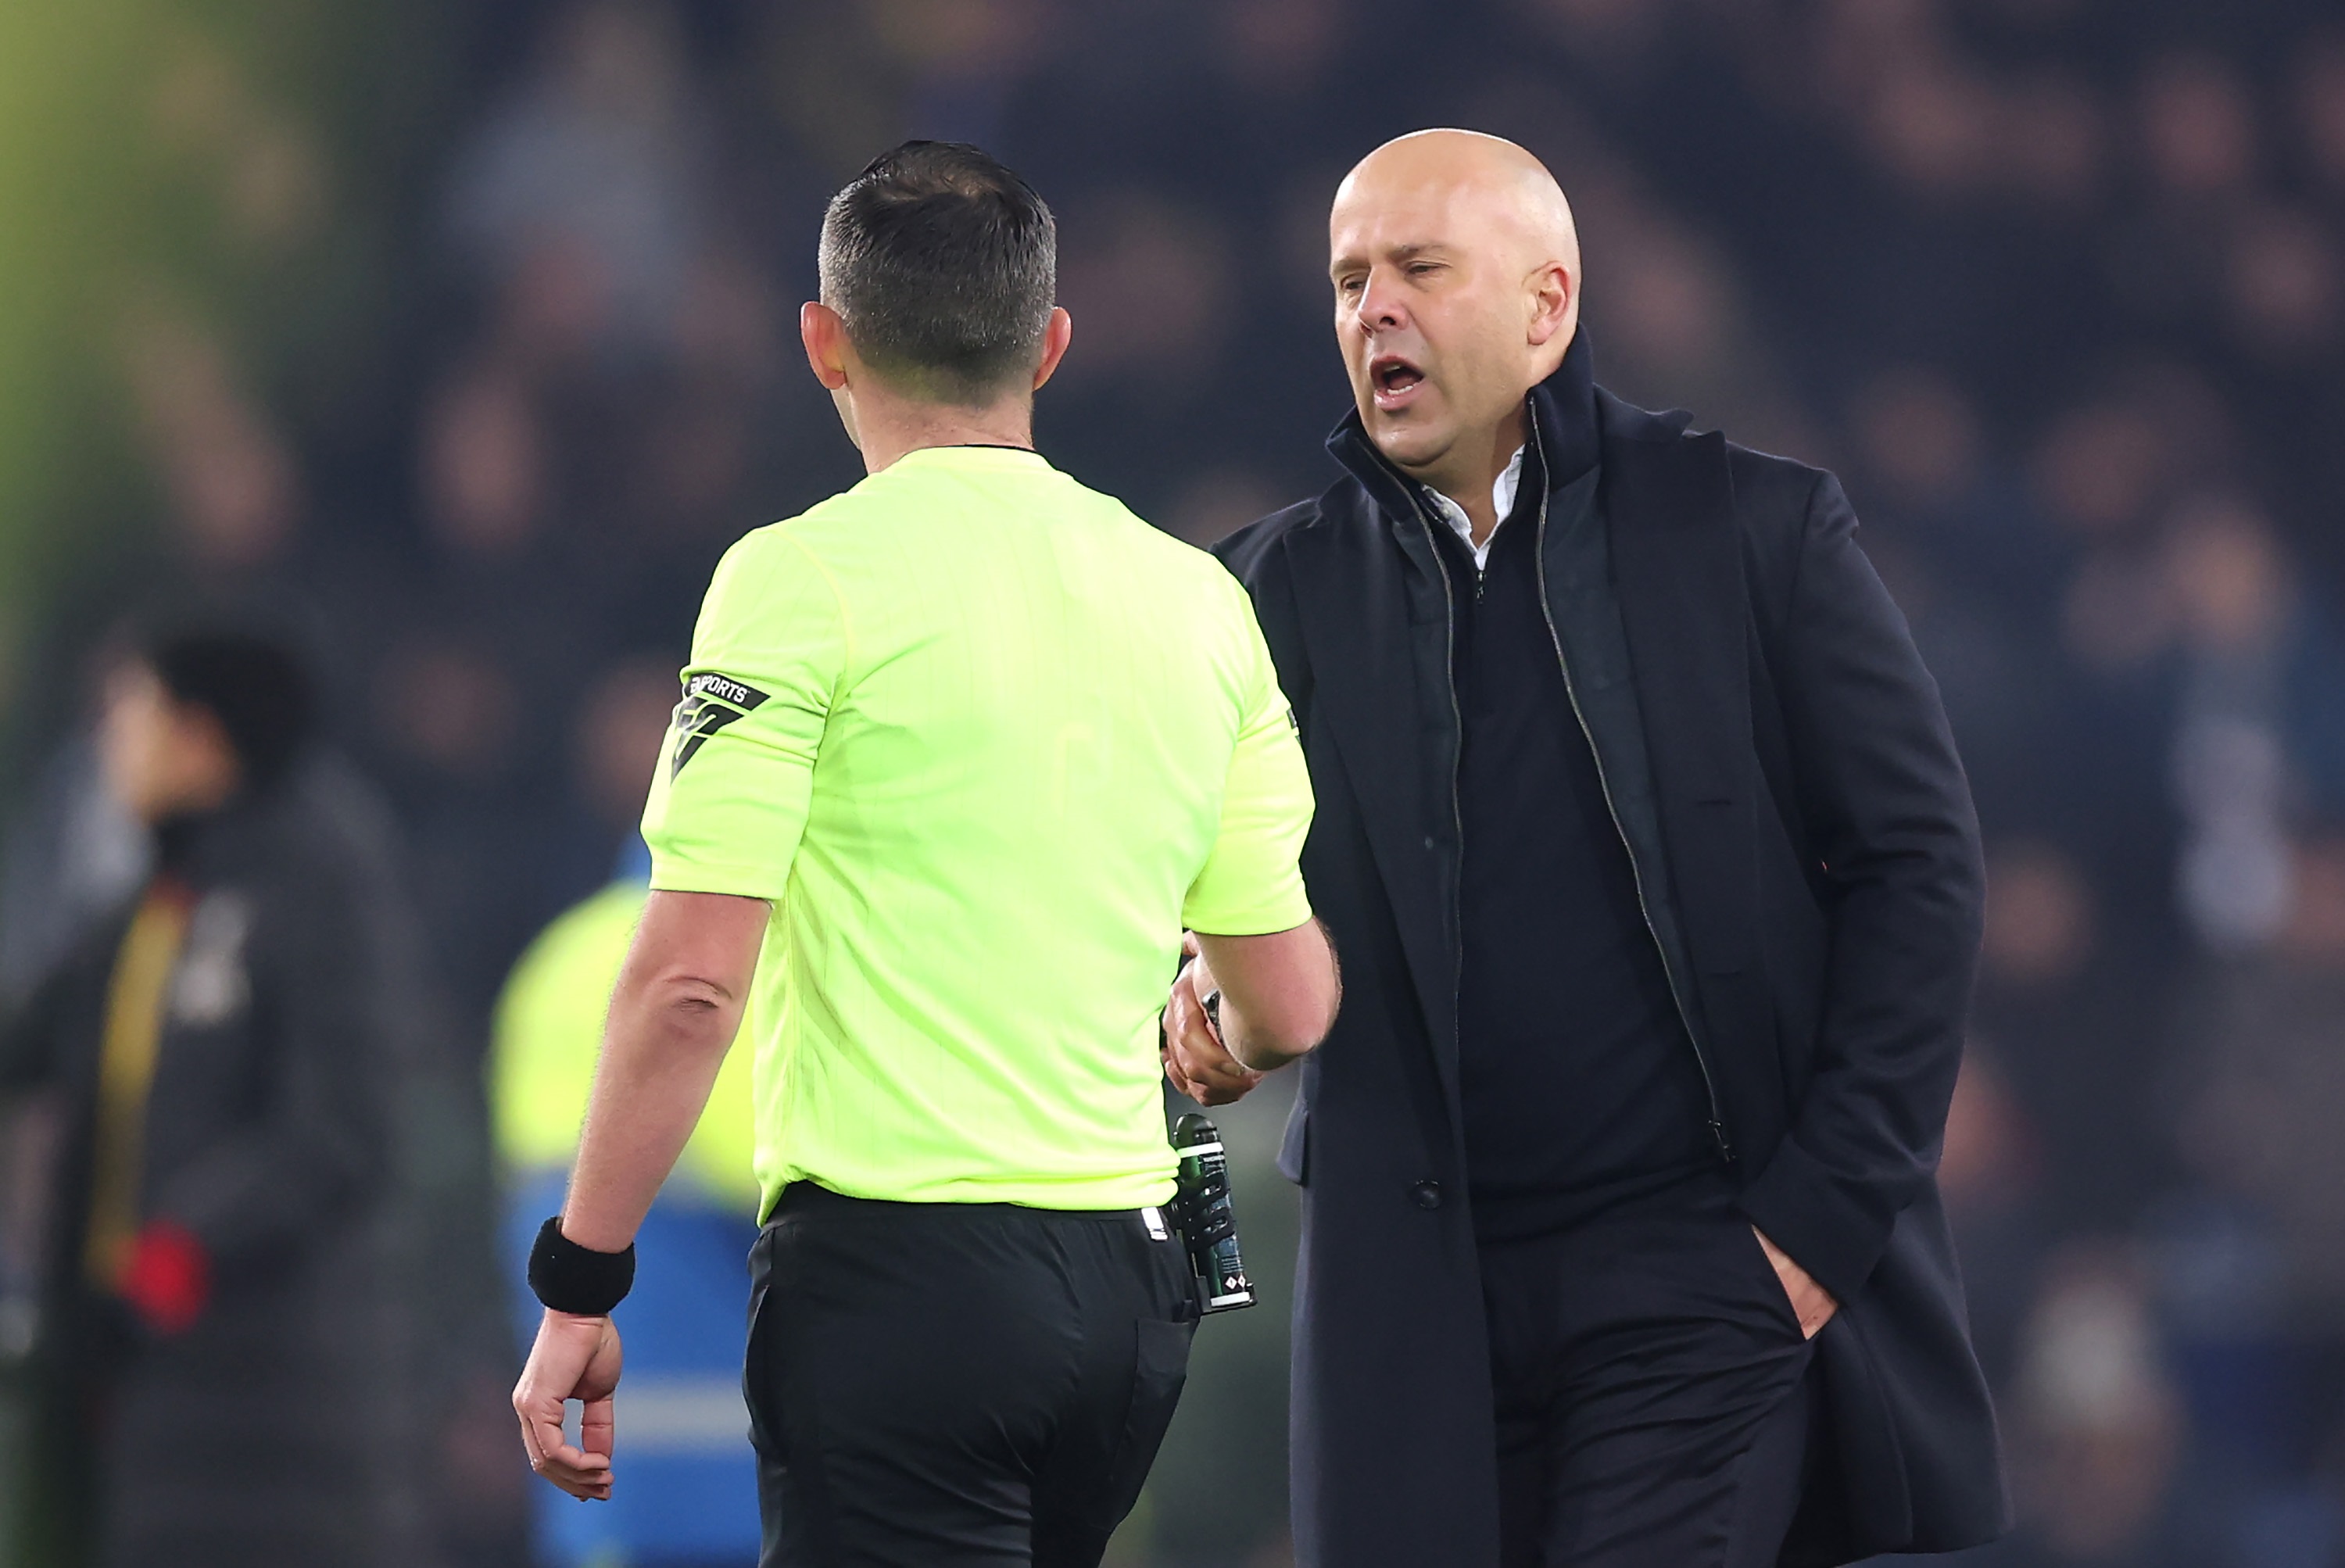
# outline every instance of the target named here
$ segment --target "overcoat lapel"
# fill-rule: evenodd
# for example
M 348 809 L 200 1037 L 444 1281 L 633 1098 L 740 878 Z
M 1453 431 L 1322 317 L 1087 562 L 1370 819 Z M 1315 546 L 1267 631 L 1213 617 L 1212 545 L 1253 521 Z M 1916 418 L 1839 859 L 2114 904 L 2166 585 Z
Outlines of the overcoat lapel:
M 1454 842 L 1450 793 L 1457 739 L 1449 685 L 1447 605 L 1429 542 L 1411 535 L 1409 522 L 1371 515 L 1347 524 L 1302 530 L 1288 537 L 1299 619 L 1314 672 L 1313 726 L 1323 728 L 1354 793 L 1433 1045 L 1454 1126 L 1457 1103 Z
M 1747 660 L 1748 606 L 1725 440 L 1716 432 L 1687 439 L 1659 419 L 1599 392 L 1604 443 L 1603 510 L 1608 520 L 1617 590 L 1679 907 L 1706 1006 L 1713 1023 L 1722 1023 L 1718 980 L 1747 970 L 1754 961 L 1751 813 L 1756 799 L 1750 778 L 1752 744 Z

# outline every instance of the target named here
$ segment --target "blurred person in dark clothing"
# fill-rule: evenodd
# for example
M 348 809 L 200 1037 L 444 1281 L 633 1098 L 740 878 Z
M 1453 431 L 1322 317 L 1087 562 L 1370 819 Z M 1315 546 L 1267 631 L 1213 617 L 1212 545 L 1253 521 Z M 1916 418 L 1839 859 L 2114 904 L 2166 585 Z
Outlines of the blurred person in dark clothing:
M 1293 1476 L 1297 1559 L 1307 1566 L 1841 1563 L 1882 1551 L 1954 1551 L 1994 1537 L 2005 1518 L 1995 1429 L 1934 1176 L 1959 1061 L 1983 894 L 1975 818 L 1934 687 L 1829 474 L 1701 435 L 1599 391 L 1579 325 L 1581 276 L 1574 219 L 1551 175 L 1520 147 L 1473 133 L 1433 130 L 1386 144 L 1345 179 L 1330 219 L 1334 321 L 1357 402 L 1327 442 L 1345 477 L 1219 546 L 1250 591 L 1296 714 L 1320 804 L 1304 870 L 1357 980 L 1323 1053 L 1308 1060 L 1282 1165 L 1305 1189 L 1294 1351 Z M 1251 1088 L 1200 1013 L 1213 980 L 1192 967 L 1167 1007 L 1168 1069 L 1177 1088 L 1216 1103 Z
M 0 1036 L 0 1090 L 56 1089 L 68 1106 L 47 1250 L 36 1373 L 45 1419 L 37 1449 L 50 1562 L 331 1568 L 401 1560 L 379 1448 L 401 1436 L 379 1251 L 403 1007 L 414 1004 L 411 939 L 391 884 L 383 830 L 361 787 L 316 753 L 313 685 L 288 645 L 242 631 L 195 626 L 150 636 L 108 682 L 99 737 L 107 787 L 154 838 L 154 871 L 129 904 L 49 975 Z
M 2135 944 L 2104 929 L 2100 901 L 2076 858 L 2048 840 L 2000 841 L 1989 860 L 1989 896 L 1974 1021 L 1976 1036 L 1995 1046 L 2001 1074 L 2035 1129 L 2045 1188 L 2041 1196 L 2046 1222 L 2060 1234 L 2119 1234 L 2130 1227 L 2171 1170 L 2156 1097 L 2167 1053 L 2170 996 Z
M 1996 1568 L 2185 1568 L 2217 1561 L 2242 1561 L 2220 1550 L 2204 1489 L 2193 1486 L 2183 1467 L 2189 1438 L 2186 1409 L 2158 1344 L 2151 1299 L 2139 1268 L 2123 1249 L 2079 1242 L 2054 1259 L 2025 1325 L 2020 1366 L 2012 1398 L 2014 1466 L 2024 1528 L 1975 1559 Z
M 2181 1136 L 2185 1156 L 2199 1176 L 2263 1210 L 2280 1237 L 2287 1290 L 2306 1329 L 2345 1341 L 2345 1144 L 2336 1135 L 2345 1119 L 2345 836 L 2301 841 L 2294 850 L 2289 915 L 2272 943 L 2208 977 L 2184 1081 L 2188 1089 Z
M 2287 915 L 2264 947 L 2203 966 L 2183 1013 L 2182 1056 L 2173 1078 L 2180 1159 L 2195 1185 L 2159 1215 L 2172 1232 L 2166 1239 L 2191 1267 L 2191 1296 L 2170 1309 L 2179 1365 L 2201 1412 L 2208 1444 L 2273 1484 L 2333 1488 L 2332 1468 L 2345 1459 L 2345 1148 L 2336 1131 L 2345 1115 L 2345 840 L 2332 833 L 2294 845 Z
M 2043 1215 L 2043 1143 L 1990 1043 L 1974 1036 L 1968 1043 L 1949 1112 L 1937 1177 L 1963 1263 L 1973 1341 L 1992 1388 L 2006 1387 L 2015 1367 L 2023 1321 L 2047 1244 Z

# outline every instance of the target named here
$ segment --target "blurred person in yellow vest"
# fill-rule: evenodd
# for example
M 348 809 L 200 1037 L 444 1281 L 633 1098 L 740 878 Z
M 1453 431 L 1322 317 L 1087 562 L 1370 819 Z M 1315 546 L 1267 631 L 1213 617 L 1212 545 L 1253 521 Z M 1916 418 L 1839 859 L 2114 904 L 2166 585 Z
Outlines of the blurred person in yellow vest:
M 645 1223 L 639 1246 L 662 1258 L 658 1276 L 625 1304 L 631 1375 L 649 1382 L 650 1421 L 631 1431 L 630 1459 L 645 1468 L 647 1481 L 605 1508 L 577 1510 L 550 1488 L 535 1491 L 535 1549 L 544 1568 L 711 1568 L 756 1563 L 759 1539 L 752 1451 L 738 1392 L 741 1320 L 747 1286 L 743 1257 L 755 1235 L 757 1204 L 748 1053 L 730 1056 L 685 1150 Z M 516 1327 L 525 1335 L 535 1329 L 534 1304 L 524 1287 L 528 1253 L 538 1218 L 561 1201 L 588 1102 L 607 1004 L 648 896 L 649 854 L 632 833 L 614 881 L 553 919 L 517 961 L 498 1000 L 485 1073 L 496 1146 L 505 1182 L 500 1247 L 518 1303 L 533 1308 Z M 659 748 L 665 712 L 645 735 L 604 738 L 613 744 L 640 739 L 645 759 Z
M 517 962 L 497 1003 L 489 1069 L 489 1094 L 498 1153 L 512 1182 L 565 1176 L 575 1151 L 591 1087 L 606 1003 L 649 892 L 644 876 L 625 873 L 563 913 L 543 931 Z M 748 1057 L 728 1056 L 712 1096 L 663 1195 L 668 1198 L 732 1211 L 751 1221 L 757 1208 Z

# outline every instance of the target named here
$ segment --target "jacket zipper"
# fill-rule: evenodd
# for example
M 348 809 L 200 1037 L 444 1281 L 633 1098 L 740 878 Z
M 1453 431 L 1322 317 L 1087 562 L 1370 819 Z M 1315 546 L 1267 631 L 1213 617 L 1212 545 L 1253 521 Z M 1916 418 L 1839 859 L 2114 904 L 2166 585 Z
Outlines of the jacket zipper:
M 1568 699 L 1589 748 L 1610 820 L 1630 865 L 1640 916 L 1660 956 L 1674 1007 L 1701 1075 L 1709 1115 L 1707 1126 L 1721 1161 L 1731 1165 L 1734 1158 L 1711 1066 L 1692 1023 L 1682 986 L 1650 913 L 1645 872 L 1621 821 L 1599 751 L 1581 707 L 1572 672 L 1552 612 L 1546 578 L 1544 545 L 1549 504 L 1542 449 L 1540 472 L 1542 480 L 1537 521 L 1535 571 L 1540 606 L 1566 686 Z M 1534 422 L 1530 439 L 1539 440 Z
M 1463 822 L 1458 783 L 1463 736 L 1462 708 L 1457 696 L 1455 677 L 1455 591 L 1447 569 L 1441 565 L 1438 542 L 1432 532 L 1432 524 L 1416 486 L 1404 477 L 1401 482 L 1433 557 L 1445 596 L 1445 681 L 1452 711 L 1454 744 L 1449 794 L 1452 808 L 1453 837 L 1462 869 L 1463 847 Z M 1462 1011 L 1462 871 L 1451 879 L 1451 930 L 1460 936 L 1457 962 L 1452 966 L 1452 1028 Z

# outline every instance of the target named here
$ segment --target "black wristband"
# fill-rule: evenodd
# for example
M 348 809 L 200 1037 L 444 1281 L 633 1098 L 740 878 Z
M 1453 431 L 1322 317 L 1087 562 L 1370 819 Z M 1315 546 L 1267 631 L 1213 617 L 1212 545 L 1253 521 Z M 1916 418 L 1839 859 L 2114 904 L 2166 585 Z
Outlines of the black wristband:
M 528 1282 L 540 1301 L 550 1309 L 578 1316 L 604 1316 L 630 1292 L 634 1274 L 636 1250 L 632 1244 L 621 1253 L 600 1252 L 582 1247 L 563 1235 L 559 1216 L 545 1220 L 530 1252 Z

